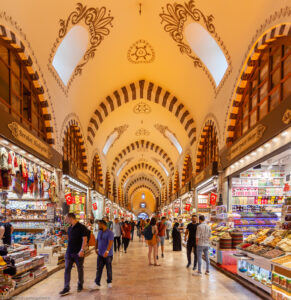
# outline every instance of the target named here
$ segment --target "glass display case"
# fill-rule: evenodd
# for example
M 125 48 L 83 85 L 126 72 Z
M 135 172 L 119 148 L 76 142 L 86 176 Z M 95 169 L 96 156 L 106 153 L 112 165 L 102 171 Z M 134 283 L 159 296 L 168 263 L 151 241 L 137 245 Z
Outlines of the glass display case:
M 245 260 L 238 260 L 238 265 L 237 263 L 238 270 L 238 274 L 242 277 L 251 282 L 262 289 L 263 289 L 269 293 L 271 293 L 272 281 L 272 274 L 271 270 L 267 270 L 260 266 L 256 265 L 253 261 Z

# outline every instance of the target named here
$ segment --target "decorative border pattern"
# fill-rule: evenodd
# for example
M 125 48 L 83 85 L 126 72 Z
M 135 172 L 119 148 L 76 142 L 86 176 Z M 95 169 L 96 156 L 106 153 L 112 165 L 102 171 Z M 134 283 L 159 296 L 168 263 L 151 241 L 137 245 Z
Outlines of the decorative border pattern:
M 93 161 L 95 157 L 97 161 L 97 171 L 99 175 L 99 182 L 97 182 L 99 185 L 103 187 L 103 172 L 101 163 L 100 158 L 98 154 L 99 153 L 95 153 L 95 155 L 93 157 L 90 170 L 91 177 L 92 177 L 92 173 Z M 92 179 L 93 181 L 93 178 Z
M 19 57 L 22 61 L 25 66 L 28 73 L 32 82 L 37 93 L 39 98 L 45 125 L 45 129 L 46 133 L 47 143 L 51 145 L 55 144 L 55 141 L 53 137 L 53 128 L 51 125 L 52 116 L 51 115 L 48 108 L 49 106 L 48 102 L 45 98 L 45 92 L 44 87 L 40 85 L 39 80 L 40 78 L 38 72 L 34 70 L 33 61 L 28 53 L 26 48 L 22 42 L 18 38 L 15 33 L 11 31 L 3 25 L 0 25 L 0 38 L 2 39 L 11 46 L 18 52 Z M 3 16 L 6 17 L 5 13 Z
M 160 194 L 160 190 L 158 186 L 155 181 L 150 178 L 146 176 L 139 176 L 131 181 L 127 186 L 125 190 L 125 194 L 127 194 L 132 186 L 135 184 L 139 184 L 137 183 L 141 181 L 144 183 L 142 184 L 150 185 L 155 189 L 158 194 Z
M 204 143 L 204 140 L 206 136 L 208 128 L 211 126 L 213 127 L 215 135 L 216 135 L 217 143 L 218 146 L 218 136 L 217 127 L 213 120 L 207 120 L 204 125 L 197 148 L 196 163 L 196 175 L 198 170 L 198 169 L 200 165 L 200 161 L 202 157 L 202 151 Z
M 182 187 L 185 183 L 186 177 L 186 172 L 188 164 L 190 163 L 192 168 L 192 172 L 193 174 L 193 169 L 192 160 L 190 154 L 186 154 L 188 155 L 185 155 L 183 165 L 181 180 L 182 182 Z
M 173 193 L 179 192 L 178 191 L 180 187 L 180 178 L 178 170 L 176 170 L 174 178 L 173 191 Z
M 60 28 L 58 33 L 58 37 L 55 42 L 51 50 L 49 58 L 48 68 L 52 73 L 58 84 L 67 96 L 67 94 L 69 89 L 73 81 L 77 75 L 81 75 L 84 67 L 89 61 L 89 60 L 94 58 L 96 50 L 101 43 L 104 39 L 104 37 L 109 35 L 110 31 L 108 28 L 109 24 L 113 28 L 112 22 L 114 18 L 110 14 L 110 10 L 107 12 L 106 8 L 103 6 L 100 8 L 94 8 L 92 7 L 88 8 L 81 3 L 77 3 L 76 9 L 72 12 L 70 14 L 67 19 L 60 19 Z M 75 25 L 79 24 L 82 20 L 83 23 L 88 29 L 90 36 L 88 49 L 86 51 L 81 62 L 77 66 L 67 85 L 63 83 L 56 71 L 52 65 L 53 58 L 62 40 L 70 29 Z
M 291 16 L 291 6 L 287 6 L 277 11 L 273 14 L 268 17 L 264 22 L 256 31 L 246 51 L 240 67 L 238 73 L 237 78 L 232 89 L 231 97 L 226 111 L 226 115 L 224 124 L 224 138 L 225 142 L 230 141 L 233 136 L 234 132 L 229 130 L 229 126 L 234 126 L 236 119 L 232 119 L 233 115 L 232 114 L 235 109 L 237 92 L 242 85 L 242 83 L 245 79 L 244 72 L 247 71 L 248 63 L 255 59 L 256 53 L 270 37 L 272 34 L 274 39 L 281 36 L 290 36 L 290 23 L 286 23 L 286 22 L 278 24 L 266 30 L 266 28 L 279 19 Z M 258 39 L 259 36 L 261 36 L 259 40 Z
M 155 53 L 153 48 L 147 41 L 143 40 L 139 40 L 133 44 L 129 49 L 127 53 L 127 57 L 128 61 L 135 64 L 146 63 L 151 63 L 154 61 L 155 57 Z
M 129 154 L 137 149 L 141 148 L 145 148 L 155 152 L 156 153 L 160 155 L 167 164 L 172 173 L 174 171 L 174 167 L 173 163 L 171 159 L 165 151 L 159 146 L 149 141 L 144 140 L 140 140 L 133 143 L 132 143 L 121 151 L 115 158 L 112 165 L 111 172 L 112 176 L 114 176 L 115 172 L 116 169 L 119 163 L 121 163 L 124 158 Z
M 105 191 L 107 191 L 110 195 L 112 190 L 111 185 L 111 179 L 109 170 L 106 171 L 105 180 Z
M 226 48 L 222 40 L 216 32 L 215 27 L 213 23 L 214 19 L 214 15 L 205 16 L 201 10 L 196 7 L 194 0 L 190 0 L 188 3 L 180 4 L 175 3 L 166 5 L 166 14 L 165 12 L 165 8 L 162 8 L 164 12 L 160 14 L 162 21 L 161 23 L 165 22 L 164 30 L 169 33 L 173 40 L 176 42 L 179 49 L 182 54 L 186 54 L 193 61 L 194 67 L 202 68 L 202 69 L 206 74 L 210 81 L 215 91 L 216 96 L 223 85 L 225 81 L 229 75 L 232 69 L 231 64 L 231 59 L 229 53 Z M 211 74 L 198 57 L 194 55 L 192 49 L 185 40 L 184 35 L 184 26 L 188 20 L 188 16 L 192 21 L 202 23 L 211 35 L 212 34 L 222 50 L 223 51 L 228 63 L 228 68 L 218 86 L 216 84 Z
M 154 167 L 147 163 L 138 163 L 127 170 L 122 177 L 121 181 L 121 184 L 123 184 L 127 178 L 129 176 L 136 171 L 143 170 L 147 170 L 149 171 L 158 177 L 162 184 L 163 185 L 165 184 L 165 180 L 161 173 Z
M 64 130 L 64 132 L 62 140 L 62 146 L 63 148 L 66 133 L 71 126 L 75 127 L 75 130 L 79 139 L 79 142 L 81 146 L 82 157 L 84 169 L 85 172 L 89 171 L 88 170 L 87 155 L 86 153 L 85 142 L 82 135 L 79 123 L 74 119 L 72 119 L 67 122 L 65 128 L 61 130 Z
M 159 197 L 159 193 L 158 195 L 157 192 L 156 192 L 150 187 L 145 184 L 141 184 L 141 185 L 134 188 L 133 191 L 132 190 L 129 194 L 128 192 L 128 198 L 131 199 L 138 190 L 143 189 L 148 189 L 152 194 L 154 198 L 154 199 L 158 197 Z
M 122 105 L 138 99 L 145 99 L 161 105 L 174 115 L 179 121 L 184 128 L 190 140 L 190 144 L 193 145 L 196 140 L 196 128 L 194 120 L 190 114 L 190 113 L 180 101 L 168 91 L 157 85 L 149 81 L 144 80 L 140 80 L 137 82 L 133 82 L 126 86 L 124 86 L 119 90 L 114 91 L 112 95 L 107 96 L 105 100 L 101 103 L 95 111 L 94 114 L 90 120 L 87 132 L 87 140 L 93 145 L 94 138 L 102 123 L 109 115 L 112 112 Z

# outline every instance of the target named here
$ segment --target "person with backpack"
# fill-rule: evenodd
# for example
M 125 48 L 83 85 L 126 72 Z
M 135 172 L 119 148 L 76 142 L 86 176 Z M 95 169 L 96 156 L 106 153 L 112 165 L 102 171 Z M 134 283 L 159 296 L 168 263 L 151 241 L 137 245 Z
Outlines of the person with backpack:
M 60 293 L 61 297 L 62 296 L 69 294 L 70 288 L 71 271 L 74 263 L 75 263 L 77 268 L 78 274 L 78 286 L 77 291 L 80 292 L 83 290 L 84 276 L 84 272 L 83 268 L 85 252 L 87 248 L 88 238 L 88 229 L 84 225 L 77 221 L 76 217 L 74 213 L 68 213 L 66 217 L 66 222 L 70 224 L 70 226 L 68 229 L 68 244 L 67 251 L 65 257 L 65 278 L 64 289 Z
M 158 230 L 158 234 L 159 240 L 157 248 L 159 248 L 159 245 L 161 245 L 161 256 L 163 259 L 164 255 L 164 247 L 166 231 L 166 218 L 167 217 L 163 216 L 157 226 Z M 157 249 L 157 260 L 158 258 L 158 250 L 160 249 Z
M 158 229 L 156 223 L 156 218 L 153 217 L 150 222 L 148 226 L 144 229 L 144 236 L 148 244 L 149 249 L 148 251 L 148 255 L 149 265 L 153 265 L 151 261 L 151 258 L 153 252 L 154 263 L 154 266 L 160 266 L 157 262 L 157 257 L 158 237 Z

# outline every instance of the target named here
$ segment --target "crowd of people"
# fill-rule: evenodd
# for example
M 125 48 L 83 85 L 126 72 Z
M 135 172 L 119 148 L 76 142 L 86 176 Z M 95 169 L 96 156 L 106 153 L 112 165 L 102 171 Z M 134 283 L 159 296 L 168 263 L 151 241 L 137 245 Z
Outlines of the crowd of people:
M 108 288 L 112 288 L 112 269 L 113 253 L 122 252 L 126 253 L 130 244 L 134 237 L 134 232 L 136 227 L 138 239 L 148 247 L 148 264 L 151 266 L 160 266 L 159 261 L 159 253 L 163 259 L 165 256 L 165 240 L 172 238 L 171 242 L 173 251 L 182 251 L 182 233 L 185 233 L 184 237 L 188 262 L 186 266 L 188 269 L 191 265 L 192 255 L 194 256 L 193 271 L 194 276 L 202 276 L 202 255 L 204 254 L 206 265 L 205 275 L 209 275 L 209 268 L 210 264 L 208 255 L 209 247 L 209 241 L 211 234 L 211 230 L 209 226 L 205 221 L 204 215 L 197 216 L 192 214 L 192 219 L 185 229 L 182 219 L 179 220 L 175 218 L 173 222 L 165 217 L 160 218 L 154 217 L 150 219 L 134 221 L 133 219 L 129 220 L 115 218 L 113 222 L 107 216 L 95 223 L 97 227 L 96 234 L 95 251 L 97 255 L 96 279 L 91 289 L 99 289 L 101 285 L 101 279 L 103 270 L 106 265 L 107 273 L 107 284 Z M 74 213 L 69 213 L 66 218 L 67 223 L 70 225 L 68 229 L 68 246 L 65 258 L 65 269 L 64 288 L 59 295 L 67 295 L 70 290 L 70 285 L 71 271 L 74 263 L 76 264 L 78 275 L 78 292 L 83 291 L 84 275 L 83 267 L 85 254 L 88 247 L 88 242 L 91 237 L 91 233 L 86 226 L 78 222 Z

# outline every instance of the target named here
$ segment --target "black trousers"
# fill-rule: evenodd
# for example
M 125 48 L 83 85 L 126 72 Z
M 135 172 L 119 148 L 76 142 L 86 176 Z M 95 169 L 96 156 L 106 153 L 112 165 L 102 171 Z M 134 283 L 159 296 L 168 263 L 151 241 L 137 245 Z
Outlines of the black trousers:
M 127 238 L 123 238 L 124 246 L 124 251 L 126 251 L 128 247 L 130 241 L 131 240 Z
M 78 277 L 78 284 L 82 286 L 84 282 L 84 270 L 83 272 L 84 257 L 79 257 L 78 254 L 76 254 L 66 253 L 65 258 L 65 273 L 64 278 L 65 276 L 65 282 L 64 287 L 68 289 L 70 289 L 71 270 L 72 270 L 73 264 L 75 263 L 77 267 Z
M 121 238 L 119 237 L 114 237 L 114 249 L 115 253 L 118 249 L 118 252 L 120 250 L 121 242 Z
M 188 264 L 191 264 L 191 253 L 194 252 L 194 263 L 193 267 L 196 268 L 197 264 L 197 249 L 196 244 L 192 243 L 187 243 L 187 254 Z
M 112 264 L 113 256 L 107 256 L 106 258 L 102 257 L 104 256 L 98 255 L 97 262 L 97 270 L 95 282 L 96 284 L 100 285 L 100 283 L 104 266 L 106 265 L 107 275 L 107 283 L 112 283 Z

